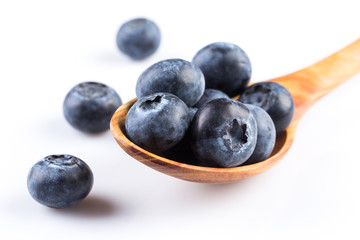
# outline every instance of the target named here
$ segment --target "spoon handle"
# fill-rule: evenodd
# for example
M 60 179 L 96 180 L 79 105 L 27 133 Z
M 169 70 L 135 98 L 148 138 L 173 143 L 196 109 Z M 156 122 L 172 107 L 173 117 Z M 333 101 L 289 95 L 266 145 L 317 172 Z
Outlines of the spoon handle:
M 309 107 L 320 98 L 328 93 L 333 89 L 353 76 L 360 72 L 360 38 L 341 50 L 318 62 L 308 67 L 298 71 L 273 80 L 281 84 L 287 88 L 293 96 L 296 108 L 294 119 L 299 120 Z

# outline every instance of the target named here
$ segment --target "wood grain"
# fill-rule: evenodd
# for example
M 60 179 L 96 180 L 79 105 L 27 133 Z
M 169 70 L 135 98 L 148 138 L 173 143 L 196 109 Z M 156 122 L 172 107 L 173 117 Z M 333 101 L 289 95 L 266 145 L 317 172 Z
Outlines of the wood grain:
M 290 148 L 293 142 L 298 122 L 306 111 L 320 98 L 351 77 L 360 72 L 360 39 L 345 48 L 326 58 L 306 68 L 288 75 L 276 79 L 268 80 L 280 83 L 288 89 L 294 98 L 295 106 L 295 114 L 292 122 L 285 133 L 278 137 L 276 143 L 274 150 L 270 157 L 266 160 L 258 163 L 244 166 L 229 168 L 217 168 L 196 166 L 178 162 L 158 156 L 143 149 L 133 143 L 126 137 L 125 130 L 125 121 L 127 113 L 131 106 L 136 102 L 136 98 L 120 106 L 114 114 L 110 123 L 110 129 L 116 141 L 123 150 L 133 158 L 154 169 L 165 174 L 181 179 L 189 181 L 207 183 L 225 183 L 237 181 L 259 174 L 267 170 L 280 161 Z

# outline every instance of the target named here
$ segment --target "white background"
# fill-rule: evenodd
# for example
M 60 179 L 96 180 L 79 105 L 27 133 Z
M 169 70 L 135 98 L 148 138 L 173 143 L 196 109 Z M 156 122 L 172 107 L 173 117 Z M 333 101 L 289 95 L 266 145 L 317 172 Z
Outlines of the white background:
M 180 58 L 191 60 L 196 51 L 211 42 L 224 41 L 236 43 L 247 52 L 253 65 L 252 81 L 259 81 L 280 76 L 303 68 L 325 57 L 360 37 L 360 16 L 357 1 L 264 1 L 255 0 L 249 1 L 154 1 L 33 1 L 0 1 L 0 79 L 1 83 L 0 104 L 1 113 L 0 124 L 0 239 L 219 239 L 359 239 L 359 208 L 360 159 L 359 155 L 360 113 L 360 74 L 353 78 L 319 101 L 301 120 L 293 147 L 280 163 L 265 173 L 237 183 L 221 185 L 202 184 L 183 181 L 159 173 L 132 159 L 117 145 L 109 131 L 99 135 L 84 134 L 70 127 L 63 117 L 62 102 L 67 92 L 77 83 L 89 80 L 100 81 L 114 88 L 125 102 L 135 97 L 135 86 L 137 78 L 144 69 L 157 61 L 167 58 Z M 33 200 L 27 191 L 26 178 L 32 165 L 48 154 L 67 153 L 80 157 L 93 169 L 95 181 L 92 191 L 86 199 L 77 206 L 61 210 L 44 207 Z M 115 38 L 118 29 L 123 22 L 138 16 L 153 19 L 162 30 L 162 43 L 157 53 L 144 61 L 134 62 L 123 55 L 116 49 Z

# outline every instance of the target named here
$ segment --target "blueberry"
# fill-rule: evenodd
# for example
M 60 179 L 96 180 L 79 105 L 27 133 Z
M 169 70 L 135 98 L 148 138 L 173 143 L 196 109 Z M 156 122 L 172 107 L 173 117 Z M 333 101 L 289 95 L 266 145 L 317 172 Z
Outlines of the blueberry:
M 191 125 L 191 133 L 192 149 L 198 160 L 208 166 L 223 167 L 234 167 L 239 165 L 246 161 L 251 155 L 255 149 L 257 137 L 257 127 L 255 118 L 249 109 L 243 104 L 235 100 L 224 98 L 219 98 L 211 101 L 201 106 L 195 115 Z
M 199 108 L 199 107 L 207 102 L 208 102 L 214 99 L 221 98 L 229 98 L 229 96 L 220 90 L 207 88 L 204 92 L 201 98 L 200 99 L 194 106 L 195 107 Z
M 111 88 L 104 84 L 96 82 L 83 82 L 73 87 L 66 96 L 63 105 L 63 110 L 66 120 L 75 128 L 81 131 L 89 133 L 95 133 L 102 132 L 109 129 L 109 123 L 112 116 L 115 111 L 122 103 L 121 99 L 114 89 Z
M 49 155 L 38 162 L 32 167 L 28 175 L 27 184 L 28 189 L 32 197 L 39 203 L 49 207 L 58 208 L 65 208 L 76 204 L 85 198 L 91 190 L 93 183 L 93 175 L 88 165 L 80 159 L 71 155 Z
M 158 92 L 168 92 L 177 96 L 182 100 L 190 107 L 194 105 L 200 98 L 203 94 L 205 87 L 205 81 L 201 70 L 190 62 L 180 59 L 168 59 L 156 63 L 152 65 L 143 72 L 137 80 L 136 89 L 136 94 L 138 98 Z
M 252 104 L 258 106 L 262 108 L 269 114 L 273 121 L 275 126 L 277 135 L 279 135 L 283 133 L 291 122 L 294 114 L 295 108 L 294 102 L 292 97 L 286 88 L 279 84 L 274 82 L 259 82 L 248 87 L 240 96 L 239 101 L 245 103 Z
M 139 146 L 153 153 L 160 154 L 172 147 L 181 141 L 185 134 L 190 122 L 188 108 L 184 102 L 175 95 L 168 93 L 156 93 L 141 98 L 131 107 L 127 115 L 125 125 L 126 133 L 130 140 Z
M 257 123 L 257 140 L 255 149 L 253 153 L 249 159 L 244 164 L 253 164 L 264 160 L 269 157 L 274 147 L 276 139 L 276 133 L 274 124 L 271 118 L 266 111 L 259 107 L 251 104 L 245 104 L 253 114 Z
M 243 50 L 235 44 L 222 42 L 217 42 L 208 45 L 199 50 L 193 58 L 192 62 L 201 69 L 204 75 L 206 83 L 206 88 L 219 89 L 232 98 L 242 92 L 247 86 L 250 80 L 252 70 L 249 58 Z
M 128 21 L 123 24 L 120 28 L 117 35 L 116 40 L 117 45 L 121 52 L 122 52 L 131 58 L 135 60 L 141 60 L 148 57 L 154 53 L 158 48 L 160 44 L 161 36 L 160 30 L 156 24 L 152 21 L 148 19 L 142 18 L 137 18 Z

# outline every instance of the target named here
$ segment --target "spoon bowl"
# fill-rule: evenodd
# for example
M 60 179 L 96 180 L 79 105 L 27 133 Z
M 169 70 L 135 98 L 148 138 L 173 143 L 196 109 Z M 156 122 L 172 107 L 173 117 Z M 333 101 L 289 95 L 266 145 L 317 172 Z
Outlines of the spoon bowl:
M 127 113 L 132 105 L 136 102 L 136 98 L 133 99 L 119 107 L 113 116 L 110 123 L 110 127 L 113 137 L 122 149 L 133 158 L 150 167 L 165 174 L 181 179 L 189 181 L 207 183 L 225 183 L 237 181 L 259 174 L 269 169 L 281 160 L 291 147 L 294 139 L 297 126 L 302 116 L 317 100 L 348 79 L 360 72 L 360 39 L 345 48 L 322 60 L 308 67 L 285 76 L 270 80 L 278 83 L 286 87 L 293 97 L 295 104 L 295 112 L 293 120 L 284 133 L 277 137 L 275 146 L 273 151 L 269 158 L 259 163 L 229 168 L 223 168 L 207 167 L 192 165 L 176 161 L 159 156 L 143 149 L 132 142 L 127 138 L 125 128 L 125 122 Z

